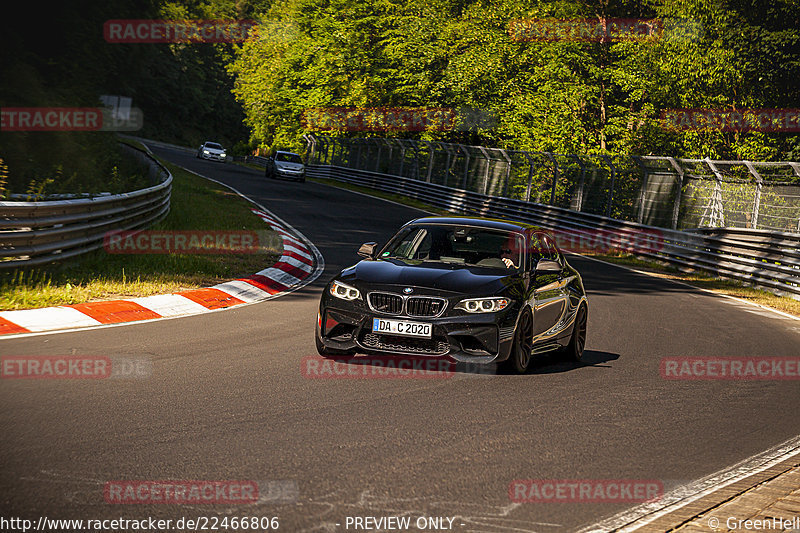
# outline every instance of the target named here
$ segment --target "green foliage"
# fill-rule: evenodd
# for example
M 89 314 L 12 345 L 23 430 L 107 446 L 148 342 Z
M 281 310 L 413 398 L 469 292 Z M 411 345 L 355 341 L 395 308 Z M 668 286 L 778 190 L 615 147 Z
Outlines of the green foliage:
M 794 108 L 800 100 L 800 34 L 800 9 L 796 2 L 761 0 L 635 0 L 590 4 L 573 0 L 505 0 L 500 3 L 476 0 L 281 0 L 263 12 L 259 37 L 238 48 L 229 72 L 235 76 L 235 95 L 243 105 L 253 141 L 265 147 L 299 147 L 305 129 L 302 118 L 306 109 L 320 107 L 437 106 L 485 110 L 497 116 L 496 127 L 465 131 L 425 132 L 423 138 L 527 149 L 579 153 L 629 153 L 721 158 L 782 159 L 798 146 L 797 134 L 776 133 L 669 130 L 659 118 L 662 110 L 674 108 Z M 662 19 L 664 33 L 641 39 L 599 42 L 514 40 L 508 27 L 518 19 L 573 18 L 597 20 L 602 17 Z
M 0 158 L 0 199 L 5 199 L 8 193 L 8 167 L 4 162 L 2 158 Z

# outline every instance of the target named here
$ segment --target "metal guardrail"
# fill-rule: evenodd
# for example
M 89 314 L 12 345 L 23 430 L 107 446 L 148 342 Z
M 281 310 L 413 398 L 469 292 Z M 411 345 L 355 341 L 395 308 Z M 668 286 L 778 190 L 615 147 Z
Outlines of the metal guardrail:
M 334 137 L 307 134 L 305 138 L 309 164 L 341 166 L 406 177 L 459 189 L 534 202 L 655 226 L 681 230 L 703 226 L 756 228 L 800 233 L 800 162 L 761 162 L 618 155 L 583 155 L 525 151 L 410 139 L 370 137 Z
M 332 179 L 412 198 L 452 212 L 483 217 L 497 217 L 523 221 L 554 231 L 558 237 L 571 241 L 590 240 L 600 238 L 610 241 L 622 235 L 647 234 L 647 245 L 625 249 L 633 253 L 671 264 L 683 270 L 694 269 L 708 272 L 723 277 L 732 278 L 800 298 L 800 234 L 755 230 L 720 228 L 705 228 L 692 232 L 667 229 L 521 200 L 488 195 L 449 187 L 412 178 L 332 165 L 307 165 L 308 177 Z
M 166 216 L 170 208 L 172 176 L 166 168 L 145 152 L 125 144 L 121 144 L 122 150 L 146 164 L 149 169 L 149 179 L 156 185 L 133 192 L 82 199 L 30 202 L 0 201 L 0 268 L 25 267 L 39 265 L 76 256 L 102 247 L 104 235 L 110 231 L 121 231 L 137 229 L 147 226 Z

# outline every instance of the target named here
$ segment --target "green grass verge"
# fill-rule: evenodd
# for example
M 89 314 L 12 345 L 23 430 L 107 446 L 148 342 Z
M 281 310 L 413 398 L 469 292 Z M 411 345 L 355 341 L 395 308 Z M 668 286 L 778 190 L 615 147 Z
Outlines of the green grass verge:
M 173 175 L 173 183 L 170 214 L 150 229 L 163 231 L 176 230 L 245 230 L 258 231 L 263 241 L 271 244 L 257 253 L 208 255 L 186 254 L 110 254 L 101 249 L 62 263 L 36 268 L 0 271 L 0 310 L 25 309 L 111 299 L 169 293 L 185 289 L 204 287 L 232 279 L 248 276 L 272 265 L 282 253 L 281 239 L 261 219 L 251 212 L 252 205 L 228 189 L 162 161 Z
M 631 255 L 595 254 L 586 254 L 599 259 L 637 269 L 661 277 L 678 280 L 699 288 L 710 290 L 717 293 L 736 297 L 791 314 L 795 316 L 800 316 L 800 301 L 787 296 L 780 296 L 773 293 L 746 285 L 738 281 L 718 278 L 702 273 L 683 273 L 668 265 L 642 259 Z M 307 178 L 307 180 L 390 200 L 405 205 L 433 212 L 442 215 L 459 215 L 461 214 L 448 211 L 405 197 L 337 181 L 326 179 Z

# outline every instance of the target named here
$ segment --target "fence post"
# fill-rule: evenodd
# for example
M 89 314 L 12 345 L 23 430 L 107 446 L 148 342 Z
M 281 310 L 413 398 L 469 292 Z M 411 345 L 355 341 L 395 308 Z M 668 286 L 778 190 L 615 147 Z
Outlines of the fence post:
M 799 178 L 800 176 L 800 163 L 794 162 L 789 162 L 789 164 L 797 175 Z M 800 232 L 800 215 L 798 218 L 796 230 L 799 234 Z
M 544 152 L 553 165 L 553 175 L 551 191 L 549 205 L 555 205 L 555 197 L 558 179 L 560 170 L 556 161 L 551 152 Z
M 725 227 L 724 214 L 724 210 L 722 202 L 722 195 L 721 186 L 722 178 L 721 174 L 714 163 L 708 157 L 704 161 L 711 170 L 716 179 L 710 205 L 708 205 L 701 218 L 700 224 L 701 226 L 709 207 L 711 208 L 711 212 L 709 218 L 710 227 Z
M 385 138 L 381 138 L 382 144 L 385 144 L 388 149 L 388 161 L 385 167 L 386 173 L 391 174 L 391 168 L 393 157 L 393 149 L 392 140 Z M 377 170 L 380 171 L 380 168 Z
M 403 175 L 405 159 L 406 147 L 402 140 L 398 139 L 401 149 L 401 157 L 399 171 L 398 175 L 402 177 L 405 175 Z
M 611 213 L 614 193 L 616 169 L 613 163 L 608 155 L 602 155 L 601 158 L 603 158 L 609 166 L 611 173 L 611 177 L 608 196 L 605 216 L 611 217 Z
M 426 145 L 428 149 L 428 153 L 429 157 L 427 172 L 426 178 L 426 182 L 431 183 L 431 177 L 434 159 L 435 152 L 432 147 L 432 143 L 428 141 L 419 141 Z
M 443 185 L 447 186 L 449 182 L 449 178 L 451 171 L 451 166 L 452 156 L 451 149 L 449 144 L 446 145 L 442 144 L 442 146 L 446 146 L 445 151 L 446 149 L 447 155 L 447 159 L 444 183 Z
M 576 193 L 575 202 L 575 210 L 580 212 L 582 209 L 583 198 L 584 194 L 585 180 L 586 167 L 582 160 L 576 155 L 570 156 L 576 161 L 579 166 L 581 170 L 578 186 Z
M 528 202 L 530 201 L 530 198 L 532 183 L 534 165 L 534 161 L 530 153 L 530 152 L 525 151 L 521 153 L 523 153 L 529 163 L 529 167 L 528 178 L 525 195 L 525 201 Z
M 637 165 L 639 167 L 643 174 L 639 192 L 638 205 L 637 222 L 641 224 L 643 223 L 644 211 L 644 205 L 649 175 L 646 167 L 639 156 L 632 155 L 631 158 Z
M 464 151 L 466 157 L 465 160 L 465 166 L 462 185 L 462 189 L 465 190 L 467 189 L 468 180 L 469 166 L 470 158 L 470 154 L 467 148 L 463 145 L 459 144 L 458 146 Z
M 487 151 L 483 146 L 477 147 L 480 149 L 486 159 L 486 164 L 484 173 L 483 188 L 482 194 L 487 195 L 488 182 L 489 172 L 489 165 L 491 160 Z
M 361 154 L 362 140 L 357 140 L 359 141 L 355 141 L 356 149 L 356 153 L 355 164 L 351 166 L 351 168 L 360 169 L 361 158 Z
M 759 209 L 763 183 L 763 179 L 750 161 L 743 161 L 751 174 L 754 176 L 757 182 L 753 205 L 752 216 L 752 229 L 758 229 Z
M 328 161 L 330 160 L 330 138 L 320 136 L 319 141 L 319 163 L 324 165 Z
M 414 152 L 414 172 L 411 178 L 416 180 L 420 180 L 420 168 L 419 153 L 419 149 L 416 140 L 410 140 L 411 147 Z
M 506 172 L 504 182 L 502 196 L 506 198 L 508 197 L 507 190 L 508 192 L 508 185 L 509 181 L 512 162 L 511 158 L 508 155 L 506 151 L 501 149 L 500 152 L 506 160 L 507 164 Z
M 678 174 L 678 188 L 677 188 L 675 200 L 673 208 L 672 223 L 672 229 L 677 230 L 681 202 L 682 200 L 682 190 L 684 186 L 684 180 L 685 174 L 683 169 L 674 157 L 668 157 L 667 159 L 676 171 Z

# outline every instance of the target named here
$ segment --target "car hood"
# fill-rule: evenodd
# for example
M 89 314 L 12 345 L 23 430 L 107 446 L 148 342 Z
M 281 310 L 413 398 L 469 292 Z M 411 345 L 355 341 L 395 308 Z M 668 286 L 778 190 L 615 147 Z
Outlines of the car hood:
M 303 170 L 303 164 L 288 162 L 276 161 L 275 163 L 276 167 L 283 169 L 294 170 Z
M 496 269 L 457 266 L 437 263 L 429 263 L 424 266 L 412 266 L 393 259 L 385 260 L 364 260 L 342 272 L 342 281 L 351 281 L 379 285 L 398 285 L 439 290 L 456 293 L 466 293 L 480 295 L 494 294 L 511 284 L 514 274 L 499 273 Z
M 213 154 L 217 155 L 221 154 L 225 152 L 225 150 L 221 150 L 217 149 L 204 147 L 203 150 Z

